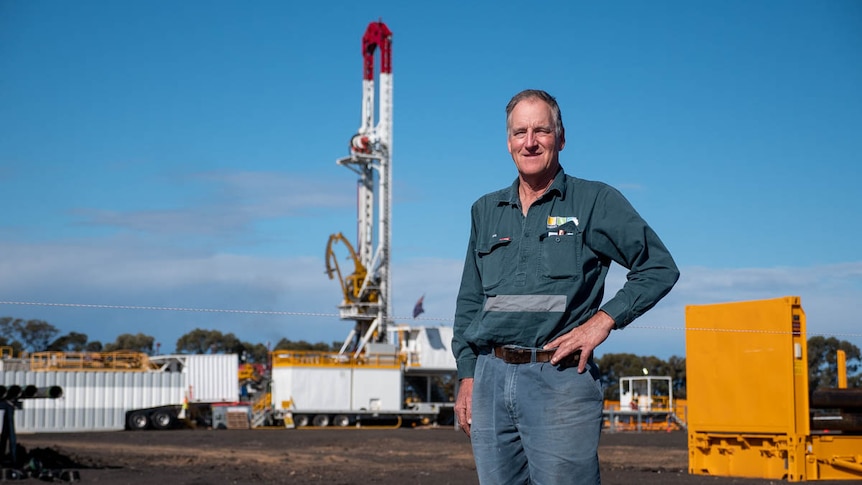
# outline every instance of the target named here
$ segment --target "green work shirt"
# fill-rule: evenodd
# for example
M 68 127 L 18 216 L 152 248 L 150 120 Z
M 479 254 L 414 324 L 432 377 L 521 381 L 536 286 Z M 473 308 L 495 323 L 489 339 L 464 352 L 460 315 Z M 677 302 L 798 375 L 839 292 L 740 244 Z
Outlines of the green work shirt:
M 520 204 L 517 179 L 510 187 L 482 196 L 471 208 L 471 231 L 457 303 L 452 348 L 456 359 L 459 378 L 473 377 L 478 352 L 483 348 L 509 344 L 539 347 L 585 322 L 600 309 L 613 318 L 617 329 L 624 327 L 652 307 L 668 293 L 679 277 L 679 272 L 669 252 L 657 235 L 618 191 L 606 184 L 567 176 L 561 168 L 547 191 L 523 214 Z M 604 290 L 604 282 L 612 260 L 629 270 L 625 285 L 600 308 Z

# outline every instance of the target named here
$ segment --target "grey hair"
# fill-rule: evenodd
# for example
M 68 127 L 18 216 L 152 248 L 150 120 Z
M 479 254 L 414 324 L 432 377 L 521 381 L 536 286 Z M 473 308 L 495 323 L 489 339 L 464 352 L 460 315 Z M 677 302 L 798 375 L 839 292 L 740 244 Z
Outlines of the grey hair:
M 520 92 L 513 96 L 506 107 L 506 115 L 507 133 L 510 126 L 510 122 L 511 114 L 516 105 L 520 102 L 527 99 L 538 99 L 548 104 L 551 109 L 554 120 L 555 130 L 556 137 L 559 139 L 562 134 L 564 129 L 561 112 L 558 104 L 555 98 L 545 91 L 532 89 L 528 89 Z

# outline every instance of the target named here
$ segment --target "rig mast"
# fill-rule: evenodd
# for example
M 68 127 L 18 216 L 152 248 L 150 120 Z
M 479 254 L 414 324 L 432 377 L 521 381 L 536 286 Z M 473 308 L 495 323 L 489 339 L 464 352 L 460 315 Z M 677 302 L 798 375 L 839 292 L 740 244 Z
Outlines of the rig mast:
M 362 91 L 361 124 L 357 132 L 350 140 L 348 157 L 338 159 L 337 163 L 359 174 L 358 189 L 357 241 L 356 256 L 366 271 L 360 289 L 354 289 L 352 298 L 345 293 L 345 299 L 339 307 L 341 320 L 354 320 L 356 324 L 342 348 L 342 353 L 351 350 L 358 356 L 368 342 L 380 342 L 386 339 L 386 327 L 391 314 L 391 286 L 390 259 L 392 187 L 391 157 L 392 149 L 393 87 L 391 53 L 392 32 L 381 20 L 369 24 L 362 39 L 363 72 Z M 379 49 L 381 56 L 378 84 L 379 94 L 375 104 L 375 51 Z M 376 216 L 377 230 L 376 241 L 374 233 Z

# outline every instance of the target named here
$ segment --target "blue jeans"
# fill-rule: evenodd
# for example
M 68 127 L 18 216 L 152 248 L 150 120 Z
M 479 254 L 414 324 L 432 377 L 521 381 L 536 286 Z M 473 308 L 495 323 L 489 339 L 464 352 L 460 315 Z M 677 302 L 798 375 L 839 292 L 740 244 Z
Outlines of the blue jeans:
M 602 425 L 603 396 L 597 367 L 590 360 L 585 373 L 579 374 L 576 367 L 565 367 L 542 363 L 508 364 L 491 354 L 481 354 L 478 359 L 473 385 L 472 406 L 471 442 L 480 482 L 484 485 L 519 484 L 544 485 L 568 484 L 599 485 L 600 477 L 597 449 Z

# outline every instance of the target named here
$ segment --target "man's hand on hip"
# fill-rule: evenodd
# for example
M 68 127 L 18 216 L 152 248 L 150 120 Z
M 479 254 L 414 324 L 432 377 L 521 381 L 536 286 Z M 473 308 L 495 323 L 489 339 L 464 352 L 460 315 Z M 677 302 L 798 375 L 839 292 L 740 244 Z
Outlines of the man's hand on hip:
M 593 350 L 606 340 L 614 326 L 614 320 L 605 311 L 598 311 L 595 315 L 581 325 L 553 340 L 543 347 L 547 349 L 557 348 L 551 360 L 551 364 L 556 364 L 563 358 L 579 350 L 581 357 L 578 364 L 578 372 L 583 373 L 586 367 L 586 363 Z
M 455 407 L 455 414 L 461 429 L 470 437 L 470 428 L 472 416 L 472 402 L 473 378 L 465 378 L 460 380 L 457 400 Z

